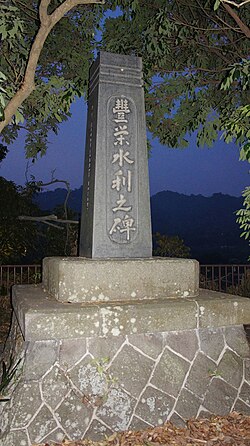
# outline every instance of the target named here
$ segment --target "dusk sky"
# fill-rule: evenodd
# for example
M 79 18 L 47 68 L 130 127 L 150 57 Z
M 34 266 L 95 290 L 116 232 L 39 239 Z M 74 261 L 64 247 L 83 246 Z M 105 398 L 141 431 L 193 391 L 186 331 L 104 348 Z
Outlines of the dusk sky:
M 149 162 L 150 188 L 151 195 L 163 190 L 168 190 L 186 194 L 200 194 L 208 196 L 219 192 L 235 196 L 240 196 L 242 191 L 249 183 L 249 162 L 239 162 L 239 149 L 233 144 L 226 144 L 222 141 L 218 141 L 212 149 L 204 148 L 197 148 L 194 141 L 188 149 L 168 149 L 154 140 L 152 153 Z M 47 154 L 43 157 L 38 159 L 35 164 L 30 164 L 29 175 L 34 175 L 37 181 L 41 180 L 47 183 L 51 178 L 51 172 L 55 170 L 54 177 L 69 181 L 72 189 L 78 188 L 82 185 L 83 175 L 83 166 L 85 142 L 86 114 L 86 105 L 82 99 L 72 105 L 72 118 L 61 125 L 59 135 L 51 134 L 49 138 L 50 142 Z M 9 147 L 9 152 L 6 158 L 0 165 L 0 175 L 9 180 L 13 180 L 16 184 L 25 185 L 25 172 L 27 163 L 24 152 L 24 137 L 19 137 L 18 141 Z M 60 183 L 57 187 L 63 187 Z

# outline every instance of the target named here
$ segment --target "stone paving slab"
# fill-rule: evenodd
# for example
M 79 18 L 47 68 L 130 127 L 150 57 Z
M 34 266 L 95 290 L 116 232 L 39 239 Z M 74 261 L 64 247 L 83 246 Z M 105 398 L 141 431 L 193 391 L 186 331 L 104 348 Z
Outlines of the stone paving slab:
M 133 302 L 142 299 L 174 297 L 192 297 L 197 295 L 199 291 L 199 265 L 197 261 L 192 259 L 153 258 L 139 259 L 107 259 L 67 258 L 52 257 L 54 258 L 45 258 L 43 262 L 43 285 L 56 299 L 62 302 L 91 302 L 125 300 Z
M 24 341 L 24 364 L 18 372 L 19 381 L 10 402 L 5 404 L 0 419 L 0 446 L 30 446 L 34 443 L 67 439 L 74 440 L 85 438 L 98 440 L 114 431 L 142 428 L 163 424 L 167 419 L 184 427 L 187 418 L 211 413 L 224 414 L 234 410 L 250 413 L 249 355 L 249 350 L 243 326 L 213 328 L 213 336 L 209 337 L 211 329 L 195 329 L 150 333 L 137 333 L 110 337 L 96 336 L 84 338 L 31 341 Z M 214 347 L 216 334 L 222 341 L 216 349 L 216 356 L 211 353 Z M 238 335 L 245 347 L 241 348 L 237 342 L 232 342 L 233 333 Z M 44 366 L 44 358 L 39 358 L 39 349 L 42 356 L 46 355 L 46 344 L 48 348 L 47 371 Z M 183 351 L 183 339 L 186 339 L 186 345 L 195 343 L 187 352 Z
M 91 336 L 118 336 L 123 334 L 146 333 L 154 333 L 199 328 L 209 328 L 248 324 L 250 320 L 250 299 L 201 289 L 198 297 L 190 298 L 156 299 L 145 302 L 140 300 L 134 303 L 124 301 L 91 303 L 63 303 L 50 296 L 40 285 L 19 285 L 13 287 L 13 306 L 18 318 L 23 335 L 26 341 L 30 340 L 35 341 L 53 339 L 62 339 L 85 338 Z

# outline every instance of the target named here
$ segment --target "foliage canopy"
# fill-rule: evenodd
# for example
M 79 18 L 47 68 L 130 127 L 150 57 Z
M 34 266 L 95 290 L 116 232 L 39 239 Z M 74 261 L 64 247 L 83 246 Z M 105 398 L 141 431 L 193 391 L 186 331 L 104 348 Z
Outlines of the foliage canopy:
M 107 0 L 104 6 L 102 0 L 12 0 L 0 0 L 1 63 L 0 68 L 0 114 L 0 130 L 6 143 L 13 142 L 22 126 L 27 130 L 26 143 L 27 155 L 33 157 L 46 151 L 48 131 L 58 132 L 58 124 L 70 116 L 70 106 L 75 98 L 86 95 L 89 64 L 92 60 L 97 44 L 94 37 L 97 28 L 101 28 L 103 38 L 100 47 L 111 51 L 141 56 L 144 63 L 148 130 L 163 143 L 171 147 L 184 147 L 188 145 L 187 136 L 197 130 L 197 141 L 199 145 L 212 145 L 222 129 L 226 141 L 236 138 L 238 142 L 245 142 L 249 136 L 249 82 L 250 64 L 248 58 L 250 30 L 247 26 L 250 16 L 248 0 L 239 3 L 226 0 L 189 0 L 157 0 L 153 2 L 142 0 Z M 105 11 L 118 8 L 120 15 L 103 20 Z M 10 123 L 7 127 L 4 118 Z
M 0 222 L 0 263 L 4 264 L 9 263 L 16 263 L 29 256 L 30 253 L 33 252 L 37 237 L 36 229 L 32 223 L 25 222 L 24 224 L 21 224 L 17 217 L 21 214 L 26 214 L 33 215 L 38 212 L 38 208 L 33 204 L 32 199 L 27 190 L 17 186 L 12 182 L 0 177 L 0 207 L 1 211 Z
M 25 187 L 18 186 L 13 182 L 0 177 L 0 206 L 1 210 L 0 221 L 0 264 L 23 263 L 35 263 L 40 262 L 46 256 L 76 255 L 76 251 L 78 228 L 71 224 L 62 226 L 50 224 L 48 225 L 43 224 L 43 215 L 40 218 L 36 216 L 43 214 L 39 208 L 33 201 L 34 193 L 41 191 L 34 184 L 30 183 Z M 59 206 L 52 211 L 56 217 L 65 219 L 65 210 L 63 206 Z M 75 217 L 75 213 L 67 208 L 67 217 L 71 220 Z M 32 222 L 28 221 L 23 218 L 20 222 L 20 216 L 27 216 L 34 218 Z
M 0 26 L 1 48 L 0 79 L 0 129 L 4 140 L 8 145 L 17 137 L 19 130 L 24 127 L 27 131 L 26 142 L 27 157 L 36 157 L 37 153 L 44 154 L 47 147 L 47 136 L 49 131 L 58 132 L 58 124 L 70 116 L 70 107 L 75 98 L 86 95 L 89 64 L 93 58 L 93 38 L 95 29 L 100 19 L 101 10 L 95 4 L 102 3 L 102 0 L 28 0 L 24 2 L 20 0 L 0 0 Z
M 250 30 L 245 24 L 249 22 L 250 14 L 249 5 L 245 3 L 241 8 L 234 9 L 222 0 L 215 5 L 213 0 L 202 1 L 198 0 L 175 0 L 171 1 L 159 0 L 148 2 L 144 0 L 122 1 L 122 15 L 117 18 L 110 18 L 105 23 L 103 45 L 107 50 L 124 53 L 132 53 L 143 57 L 146 86 L 146 106 L 148 127 L 154 137 L 158 137 L 161 143 L 173 147 L 184 147 L 188 145 L 187 135 L 197 131 L 197 144 L 211 146 L 218 137 L 221 130 L 224 130 L 224 137 L 228 143 L 232 137 L 243 143 L 250 136 L 249 121 L 249 84 L 250 66 L 248 58 Z M 238 115 L 237 128 L 233 129 L 227 118 Z M 230 89 L 226 88 L 230 83 Z
M 177 236 L 171 236 L 163 235 L 158 232 L 154 235 L 153 239 L 155 246 L 153 253 L 154 256 L 166 257 L 185 258 L 190 257 L 190 248 L 185 245 L 183 240 Z

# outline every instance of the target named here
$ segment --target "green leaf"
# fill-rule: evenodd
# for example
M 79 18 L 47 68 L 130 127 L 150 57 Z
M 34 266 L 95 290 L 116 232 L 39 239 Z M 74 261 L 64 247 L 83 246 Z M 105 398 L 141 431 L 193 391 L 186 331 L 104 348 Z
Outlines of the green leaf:
M 15 123 L 18 124 L 19 122 L 23 123 L 24 121 L 24 117 L 22 113 L 18 110 L 17 110 L 15 114 Z
M 214 8 L 213 8 L 215 12 L 219 7 L 221 2 L 220 0 L 216 0 L 214 4 Z

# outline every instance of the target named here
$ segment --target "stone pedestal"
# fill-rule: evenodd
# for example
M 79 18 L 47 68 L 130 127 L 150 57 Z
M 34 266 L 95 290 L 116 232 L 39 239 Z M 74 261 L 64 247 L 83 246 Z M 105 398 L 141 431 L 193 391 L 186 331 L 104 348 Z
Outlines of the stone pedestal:
M 45 289 L 58 300 L 62 302 L 82 302 L 121 301 L 136 302 L 139 300 L 166 299 L 166 297 L 193 297 L 198 295 L 199 291 L 199 265 L 196 260 L 186 259 L 161 258 L 133 259 L 90 259 L 77 257 L 73 258 L 69 257 L 65 258 L 53 257 L 44 259 L 43 266 L 43 282 Z
M 147 290 L 139 296 L 131 296 L 134 285 L 123 294 L 122 288 L 114 299 L 116 287 L 107 288 L 103 295 L 111 289 L 108 301 L 91 291 L 91 283 L 86 282 L 90 297 L 82 290 L 84 286 L 83 271 L 78 270 L 79 263 L 70 259 L 46 259 L 44 269 L 45 275 L 43 285 L 16 285 L 13 290 L 13 307 L 18 322 L 13 323 L 12 331 L 19 330 L 19 352 L 15 358 L 23 357 L 9 402 L 2 405 L 0 446 L 30 446 L 38 442 L 60 441 L 64 438 L 74 440 L 86 437 L 96 440 L 115 431 L 144 428 L 161 424 L 168 420 L 183 426 L 187 418 L 208 415 L 212 413 L 223 414 L 235 410 L 250 414 L 250 353 L 243 326 L 250 322 L 250 299 L 203 290 L 197 294 L 197 279 L 191 271 L 196 271 L 197 263 L 166 259 L 165 261 L 175 277 L 181 291 L 177 291 L 169 273 L 170 292 L 163 295 L 164 262 L 148 260 L 146 268 L 152 268 L 156 276 L 152 278 L 155 292 L 158 286 L 160 291 L 157 297 L 149 293 L 148 284 L 144 282 L 139 259 L 133 265 L 134 277 L 140 277 L 142 289 Z M 103 284 L 101 270 L 104 275 L 108 272 L 96 263 L 95 274 L 99 287 Z M 104 284 L 115 284 L 115 279 L 108 275 Z

